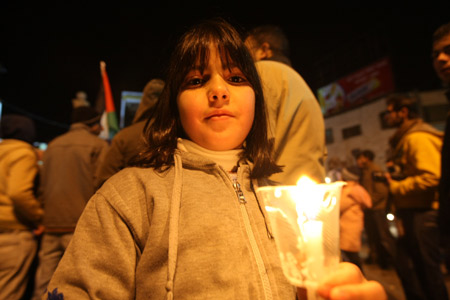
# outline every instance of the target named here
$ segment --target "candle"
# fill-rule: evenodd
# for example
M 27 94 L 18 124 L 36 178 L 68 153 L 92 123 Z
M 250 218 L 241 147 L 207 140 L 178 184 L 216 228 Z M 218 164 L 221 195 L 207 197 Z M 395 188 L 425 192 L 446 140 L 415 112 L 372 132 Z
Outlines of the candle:
M 297 195 L 294 195 L 296 202 L 296 208 L 298 217 L 297 222 L 300 229 L 303 240 L 303 245 L 307 260 L 305 264 L 307 268 L 308 278 L 313 281 L 320 280 L 324 272 L 324 259 L 323 236 L 323 221 L 316 219 L 323 209 L 322 205 L 323 193 L 323 189 L 316 183 L 307 177 L 301 177 L 297 183 Z
M 322 279 L 326 272 L 324 242 L 324 222 L 321 218 L 325 209 L 323 201 L 325 192 L 324 186 L 317 183 L 307 177 L 301 177 L 297 183 L 297 195 L 295 195 L 296 202 L 297 220 L 303 242 L 303 249 L 305 256 L 304 268 L 305 280 L 303 284 L 307 290 L 308 299 L 313 300 L 322 300 L 317 293 L 317 284 Z
M 316 300 L 321 299 L 317 293 L 318 283 L 330 272 L 336 269 L 339 262 L 339 202 L 342 184 L 336 182 L 325 184 L 315 182 L 307 177 L 301 177 L 296 186 L 269 186 L 257 188 L 257 192 L 264 204 L 272 226 L 276 244 L 279 252 L 283 270 L 287 278 L 292 284 L 306 288 L 309 300 Z
M 306 264 L 308 271 L 310 275 L 310 280 L 320 280 L 324 272 L 324 260 L 323 237 L 323 221 L 309 220 L 305 222 L 301 225 L 303 236 L 304 234 L 305 249 L 307 260 Z

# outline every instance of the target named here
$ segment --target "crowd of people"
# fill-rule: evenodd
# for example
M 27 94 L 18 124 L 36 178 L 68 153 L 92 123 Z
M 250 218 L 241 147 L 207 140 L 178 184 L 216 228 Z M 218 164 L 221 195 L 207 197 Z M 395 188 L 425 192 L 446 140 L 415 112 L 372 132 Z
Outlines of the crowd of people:
M 50 142 L 40 158 L 32 145 L 36 134 L 33 121 L 25 116 L 5 115 L 1 119 L 0 176 L 0 299 L 70 299 L 170 299 L 306 299 L 310 292 L 292 285 L 283 274 L 270 223 L 255 190 L 264 185 L 293 185 L 303 174 L 322 184 L 329 178 L 333 181 L 345 181 L 340 204 L 340 242 L 342 262 L 337 270 L 318 284 L 314 293 L 325 299 L 387 299 L 387 294 L 379 282 L 366 279 L 360 254 L 363 232 L 367 234 L 370 251 L 369 259 L 383 268 L 394 267 L 400 279 L 407 299 L 449 299 L 441 267 L 446 254 L 449 227 L 448 150 L 448 131 L 440 132 L 419 117 L 414 97 L 406 95 L 390 95 L 386 101 L 386 121 L 397 130 L 389 141 L 390 156 L 384 167 L 374 163 L 375 154 L 370 149 L 354 152 L 354 164 L 348 166 L 335 157 L 327 157 L 323 117 L 317 99 L 299 73 L 292 68 L 289 57 L 289 42 L 280 27 L 270 25 L 255 27 L 243 35 L 224 19 L 211 19 L 195 25 L 183 34 L 174 50 L 164 80 L 152 78 L 144 88 L 141 101 L 132 124 L 118 132 L 110 142 L 100 138 L 100 114 L 85 101 L 73 107 L 70 130 Z M 450 85 L 450 23 L 437 30 L 433 38 L 434 66 L 440 79 Z M 395 212 L 398 236 L 392 236 L 386 216 L 387 211 Z
M 363 208 L 364 227 L 370 250 L 367 262 L 376 263 L 383 269 L 393 267 L 396 271 L 403 287 L 405 299 L 449 299 L 444 277 L 444 271 L 448 274 L 450 269 L 449 258 L 449 205 L 450 201 L 449 184 L 449 162 L 448 155 L 449 121 L 447 117 L 444 133 L 420 118 L 417 100 L 414 96 L 399 93 L 390 95 L 386 99 L 386 110 L 385 119 L 388 125 L 397 129 L 388 142 L 388 156 L 385 167 L 374 163 L 375 154 L 369 149 L 354 152 L 355 164 L 359 169 L 359 183 L 369 192 L 372 202 L 372 207 Z M 450 87 L 450 22 L 438 28 L 432 36 L 432 50 L 433 66 L 444 87 Z M 336 156 L 328 160 L 328 173 L 330 180 L 343 180 L 343 175 L 349 167 Z M 390 212 L 395 213 L 395 238 L 390 230 L 386 216 Z M 445 94 L 450 101 L 450 90 Z

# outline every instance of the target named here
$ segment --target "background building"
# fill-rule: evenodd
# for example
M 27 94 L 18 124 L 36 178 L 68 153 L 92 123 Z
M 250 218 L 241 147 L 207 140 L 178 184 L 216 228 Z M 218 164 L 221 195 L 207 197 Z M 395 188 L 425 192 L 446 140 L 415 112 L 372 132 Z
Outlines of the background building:
M 325 118 L 325 123 L 328 153 L 328 157 L 338 157 L 350 164 L 355 163 L 352 153 L 353 149 L 371 149 L 376 155 L 374 161 L 382 167 L 385 166 L 386 157 L 389 139 L 396 129 L 387 127 L 383 119 L 383 115 L 386 109 L 385 101 L 386 97 L 380 97 L 353 109 L 331 116 Z M 419 110 L 423 119 L 442 131 L 446 120 L 445 119 L 448 109 L 448 103 L 444 95 L 445 89 L 436 89 L 438 90 L 420 91 L 410 91 L 410 94 L 415 96 L 419 101 Z

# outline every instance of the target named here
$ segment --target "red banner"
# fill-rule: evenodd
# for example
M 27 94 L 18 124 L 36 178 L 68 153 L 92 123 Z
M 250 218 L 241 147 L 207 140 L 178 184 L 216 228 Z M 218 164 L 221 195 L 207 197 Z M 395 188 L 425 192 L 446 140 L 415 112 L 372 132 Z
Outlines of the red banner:
M 318 89 L 317 94 L 324 116 L 328 116 L 342 112 L 390 93 L 395 89 L 392 71 L 390 62 L 388 58 L 384 58 L 337 81 Z

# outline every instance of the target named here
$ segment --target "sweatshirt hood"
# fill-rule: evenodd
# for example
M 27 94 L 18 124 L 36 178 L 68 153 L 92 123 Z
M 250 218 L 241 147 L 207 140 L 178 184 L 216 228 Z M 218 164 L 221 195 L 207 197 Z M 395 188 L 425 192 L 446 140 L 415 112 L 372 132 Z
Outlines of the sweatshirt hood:
M 429 124 L 423 121 L 421 118 L 409 120 L 403 123 L 389 140 L 390 145 L 394 150 L 399 145 L 404 136 L 416 132 L 425 132 L 436 136 L 442 139 L 444 135 L 443 132 L 438 130 Z

